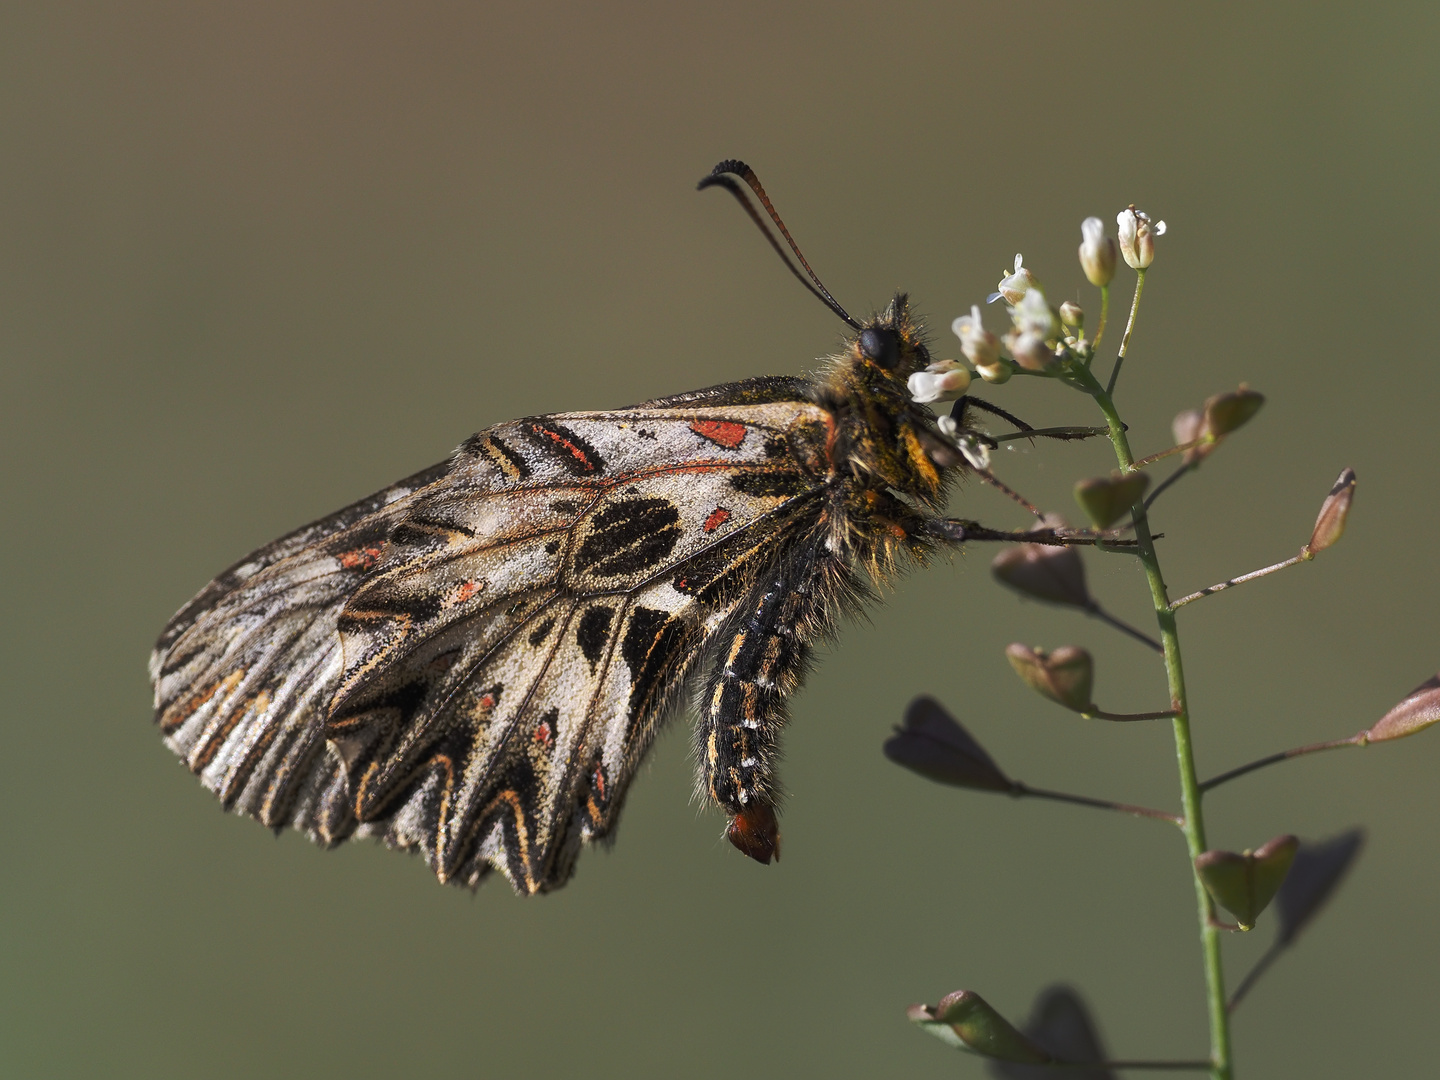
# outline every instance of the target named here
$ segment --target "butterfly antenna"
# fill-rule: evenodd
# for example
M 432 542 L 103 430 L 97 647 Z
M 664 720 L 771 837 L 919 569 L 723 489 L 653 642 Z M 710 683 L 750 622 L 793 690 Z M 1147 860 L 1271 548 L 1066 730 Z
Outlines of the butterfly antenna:
M 811 268 L 775 209 L 754 171 L 744 161 L 728 159 L 716 165 L 709 175 L 699 182 L 697 191 L 714 186 L 723 187 L 737 199 L 794 276 L 810 291 L 853 329 L 858 331 L 862 327 L 835 299 Z M 754 193 L 789 246 L 809 280 L 795 266 L 733 177 L 744 181 Z

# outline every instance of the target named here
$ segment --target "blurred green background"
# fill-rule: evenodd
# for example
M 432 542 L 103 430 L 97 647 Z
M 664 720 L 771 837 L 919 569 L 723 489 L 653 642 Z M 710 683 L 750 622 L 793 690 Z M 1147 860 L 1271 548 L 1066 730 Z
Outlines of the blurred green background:
M 0 1064 L 6 1076 L 981 1076 L 982 1068 L 909 1027 L 903 1007 L 967 986 L 1018 1018 L 1043 984 L 1066 978 L 1086 993 L 1116 1054 L 1201 1057 L 1206 1044 L 1191 886 L 1180 838 L 1158 824 L 934 787 L 884 761 L 879 747 L 912 693 L 929 690 L 951 706 L 1013 775 L 1035 784 L 1173 807 L 1173 752 L 1167 727 L 1082 722 L 1023 690 L 1001 656 L 1007 641 L 1085 644 L 1097 654 L 1099 703 L 1115 711 L 1163 706 L 1162 675 L 1144 650 L 1077 615 L 1021 602 L 989 581 L 985 549 L 913 576 L 829 651 L 796 704 L 786 754 L 785 861 L 766 870 L 728 849 L 718 814 L 693 806 L 685 720 L 675 722 L 636 781 L 614 849 L 584 854 L 576 879 L 558 895 L 522 902 L 496 881 L 475 896 L 437 886 L 420 863 L 363 843 L 328 853 L 221 812 L 152 731 L 144 658 L 164 620 L 219 569 L 275 536 L 441 458 L 474 429 L 522 414 L 610 406 L 759 373 L 798 371 L 835 345 L 842 327 L 790 279 L 728 197 L 693 186 L 723 156 L 754 163 L 815 267 L 844 304 L 865 313 L 907 288 L 951 356 L 950 320 L 988 292 L 1018 249 L 1058 299 L 1098 307 L 1075 262 L 1079 220 L 1136 203 L 1168 221 L 1119 398 L 1141 453 L 1165 446 L 1171 415 L 1245 379 L 1270 397 L 1263 414 L 1160 505 L 1167 573 L 1176 595 L 1294 553 L 1340 468 L 1358 469 L 1357 510 L 1343 543 L 1316 563 L 1186 610 L 1182 621 L 1202 773 L 1368 724 L 1440 665 L 1435 338 L 1438 8 L 1434 5 L 687 4 L 43 4 L 0 10 L 0 433 L 3 440 L 4 830 Z M 1433 1070 L 1440 897 L 1439 734 L 1293 763 L 1222 788 L 1209 802 L 1212 844 L 1239 850 L 1284 831 L 1317 838 L 1363 821 L 1372 839 L 1348 887 L 1236 1017 L 1242 1076 L 1417 1076 Z M 1107 446 L 1041 446 L 1001 458 L 1001 474 L 1045 505 L 1070 510 L 1069 483 L 1109 467 Z M 1083 397 L 1020 379 L 988 395 L 1036 423 L 1090 422 Z M 1090 557 L 1091 585 L 1121 615 L 1146 620 L 1144 583 L 1128 561 Z M 995 493 L 970 484 L 955 509 L 1001 525 L 1023 522 Z M 1235 978 L 1270 937 L 1265 926 L 1226 947 Z

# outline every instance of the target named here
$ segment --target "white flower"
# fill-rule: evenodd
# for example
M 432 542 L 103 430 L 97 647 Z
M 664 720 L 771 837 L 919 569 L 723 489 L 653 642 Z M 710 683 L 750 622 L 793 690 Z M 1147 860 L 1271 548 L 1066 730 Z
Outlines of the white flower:
M 979 470 L 988 470 L 990 466 L 990 449 L 988 445 L 979 441 L 974 435 L 968 433 L 957 439 L 957 445 L 962 454 L 973 467 Z
M 1044 295 L 1039 288 L 1031 288 L 1010 311 L 1015 326 L 1023 334 L 1033 335 L 1043 341 L 1054 338 L 1060 333 L 1060 326 Z
M 947 415 L 937 418 L 937 426 L 946 437 L 952 440 L 972 467 L 982 470 L 988 470 L 990 463 L 990 448 L 970 432 L 962 432 L 957 422 L 953 417 Z
M 924 371 L 913 373 L 908 380 L 908 386 L 913 400 L 919 403 L 927 403 L 956 400 L 964 395 L 972 380 L 970 370 L 952 360 L 944 360 L 932 364 Z
M 1016 330 L 1009 334 L 1005 340 L 1016 362 L 1020 367 L 1030 371 L 1040 372 L 1045 371 L 1054 366 L 1056 362 L 1052 349 L 1046 345 L 1045 340 L 1037 334 L 1027 330 Z
M 1018 303 L 1028 290 L 1036 286 L 1038 282 L 1031 273 L 1023 264 L 1023 255 L 1016 253 L 1013 272 L 1001 279 L 997 286 L 997 292 L 990 295 L 986 300 L 991 303 L 1002 297 L 1011 305 Z
M 1091 284 L 1100 287 L 1107 285 L 1113 278 L 1116 266 L 1117 248 L 1115 240 L 1106 236 L 1102 220 L 1097 217 L 1088 217 L 1081 223 L 1082 243 L 1079 249 L 1079 257 L 1083 270 Z
M 959 337 L 963 354 L 977 367 L 993 365 L 998 358 L 1000 343 L 998 338 L 983 327 L 979 305 L 972 305 L 970 315 L 957 317 L 952 324 L 952 330 Z
M 1147 214 L 1138 210 L 1132 205 L 1117 215 L 1120 251 L 1128 265 L 1137 270 L 1143 270 L 1150 265 L 1154 257 L 1154 238 L 1166 233 L 1166 223 L 1162 221 L 1153 223 Z

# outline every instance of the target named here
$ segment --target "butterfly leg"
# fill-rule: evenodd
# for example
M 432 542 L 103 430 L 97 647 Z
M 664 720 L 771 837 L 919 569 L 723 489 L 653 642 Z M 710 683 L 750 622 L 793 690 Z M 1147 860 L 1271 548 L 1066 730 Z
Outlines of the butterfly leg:
M 775 809 L 779 796 L 776 768 L 779 735 L 787 718 L 786 697 L 799 685 L 809 658 L 809 642 L 818 596 L 833 568 L 823 562 L 818 569 L 812 562 L 777 574 L 751 595 L 706 684 L 697 736 L 703 783 L 710 797 L 732 815 L 726 838 L 742 852 L 764 864 L 779 856 L 779 832 Z
M 930 537 L 957 544 L 972 541 L 1022 542 L 1056 546 L 1104 545 L 1109 548 L 1132 549 L 1136 547 L 1134 539 L 1121 539 L 1114 534 L 1077 529 L 1042 527 L 1029 530 L 995 530 L 966 519 L 944 519 L 934 518 L 925 522 L 924 533 Z

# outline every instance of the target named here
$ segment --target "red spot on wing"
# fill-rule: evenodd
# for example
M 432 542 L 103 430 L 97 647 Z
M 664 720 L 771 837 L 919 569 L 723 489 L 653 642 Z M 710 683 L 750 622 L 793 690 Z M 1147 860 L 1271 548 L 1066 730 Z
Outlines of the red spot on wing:
M 441 599 L 441 608 L 449 608 L 468 601 L 480 591 L 483 585 L 471 579 L 460 583 L 449 590 Z
M 708 516 L 703 525 L 703 532 L 710 533 L 716 530 L 728 520 L 731 515 L 730 511 L 721 507 L 716 507 Z
M 536 742 L 547 748 L 551 745 L 554 739 L 554 734 L 548 720 L 541 722 L 537 727 L 534 734 L 534 738 Z
M 337 558 L 344 569 L 367 569 L 373 566 L 378 560 L 382 552 L 381 547 L 362 547 L 341 553 Z
M 481 696 L 478 702 L 479 708 L 483 711 L 487 711 L 494 708 L 496 700 L 494 695 L 487 692 Z
M 695 433 L 719 446 L 732 450 L 738 448 L 744 439 L 747 431 L 744 425 L 730 421 L 698 420 L 691 423 L 690 427 Z
M 602 805 L 608 800 L 607 785 L 607 772 L 603 764 L 597 762 L 594 766 L 591 779 L 594 792 Z
M 582 448 L 578 446 L 561 432 L 540 424 L 531 424 L 532 430 L 537 434 L 549 439 L 572 456 L 586 473 L 595 471 L 596 467 Z

